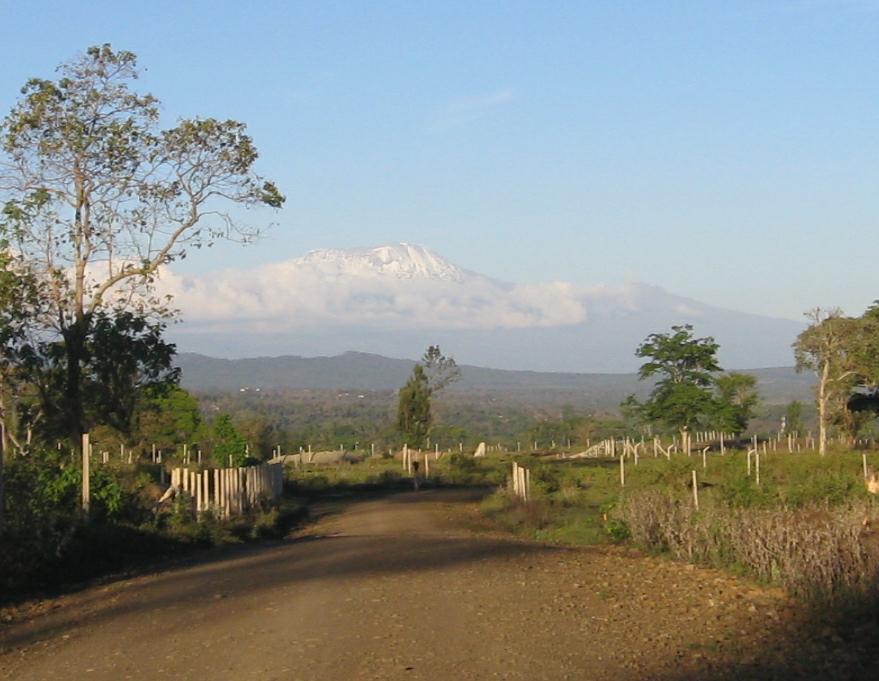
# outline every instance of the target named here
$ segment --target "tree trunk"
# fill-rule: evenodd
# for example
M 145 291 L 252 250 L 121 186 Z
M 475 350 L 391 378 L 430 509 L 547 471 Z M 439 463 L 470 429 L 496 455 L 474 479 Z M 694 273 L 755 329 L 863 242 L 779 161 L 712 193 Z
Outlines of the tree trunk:
M 82 367 L 85 357 L 85 342 L 89 323 L 88 315 L 77 315 L 77 321 L 63 331 L 66 362 L 66 378 L 64 388 L 64 401 L 63 408 L 66 414 L 64 421 L 68 437 L 74 448 L 79 450 L 82 455 L 81 442 L 82 434 L 89 431 L 83 404 L 82 385 Z
M 819 428 L 819 454 L 823 457 L 826 453 L 827 443 L 828 407 L 827 385 L 829 376 L 829 362 L 825 361 L 819 381 L 818 390 L 818 396 Z
M 6 450 L 6 437 L 5 424 L 0 421 L 0 529 L 3 529 L 5 514 L 5 493 L 4 470 Z

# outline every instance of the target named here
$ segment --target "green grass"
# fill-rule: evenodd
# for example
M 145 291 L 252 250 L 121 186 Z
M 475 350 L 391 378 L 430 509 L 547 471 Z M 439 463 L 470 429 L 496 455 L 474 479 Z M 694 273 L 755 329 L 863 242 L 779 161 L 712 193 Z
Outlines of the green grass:
M 531 471 L 532 501 L 528 510 L 502 489 L 483 503 L 482 511 L 508 529 L 536 539 L 576 544 L 607 543 L 625 538 L 625 532 L 616 519 L 615 510 L 629 499 L 646 490 L 659 490 L 688 504 L 692 498 L 692 470 L 697 472 L 700 507 L 752 509 L 794 509 L 818 503 L 833 506 L 869 498 L 863 483 L 861 452 L 831 451 L 825 458 L 813 453 L 770 453 L 760 456 L 760 485 L 756 481 L 756 460 L 752 460 L 751 476 L 747 475 L 747 454 L 742 451 L 728 451 L 724 457 L 716 453 L 707 456 L 707 467 L 703 469 L 701 454 L 689 457 L 679 454 L 666 458 L 640 458 L 638 465 L 628 458 L 625 467 L 625 487 L 620 486 L 620 461 L 608 459 L 563 460 L 528 456 L 512 457 Z M 508 469 L 511 457 L 494 460 Z M 870 453 L 867 457 L 879 466 L 879 453 Z

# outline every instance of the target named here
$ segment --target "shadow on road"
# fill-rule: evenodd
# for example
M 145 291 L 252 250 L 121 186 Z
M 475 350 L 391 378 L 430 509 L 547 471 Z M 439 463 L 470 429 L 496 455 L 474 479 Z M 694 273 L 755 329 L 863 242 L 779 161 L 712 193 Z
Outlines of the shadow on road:
M 701 664 L 684 664 L 678 673 L 661 676 L 657 681 L 873 681 L 879 680 L 879 613 L 873 607 L 859 606 L 839 611 L 816 607 L 804 607 L 794 618 L 765 625 L 768 630 L 758 651 L 745 654 L 733 662 L 723 665 L 711 665 L 706 660 Z
M 167 620 L 162 626 L 167 630 L 175 626 L 173 619 L 163 618 L 161 612 L 171 607 L 182 608 L 217 599 L 245 599 L 261 592 L 317 581 L 326 581 L 341 585 L 348 580 L 384 574 L 422 573 L 468 563 L 503 561 L 510 557 L 566 550 L 506 539 L 463 534 L 458 536 L 441 533 L 422 533 L 408 530 L 401 534 L 385 531 L 379 533 L 357 532 L 353 534 L 304 534 L 298 538 L 270 546 L 250 546 L 205 557 L 194 566 L 168 570 L 133 580 L 130 588 L 119 583 L 103 588 L 95 587 L 71 598 L 76 605 L 0 631 L 0 650 L 22 646 L 61 633 L 72 626 L 81 624 L 84 610 L 89 624 L 96 624 L 124 614 L 140 613 L 146 617 Z M 428 501 L 436 502 L 440 493 L 442 503 L 462 503 L 477 500 L 482 492 L 475 490 L 455 490 L 441 492 L 411 493 L 386 496 L 379 493 L 347 498 L 324 506 L 323 516 L 347 510 L 356 518 L 359 505 L 380 500 L 382 504 L 415 506 Z

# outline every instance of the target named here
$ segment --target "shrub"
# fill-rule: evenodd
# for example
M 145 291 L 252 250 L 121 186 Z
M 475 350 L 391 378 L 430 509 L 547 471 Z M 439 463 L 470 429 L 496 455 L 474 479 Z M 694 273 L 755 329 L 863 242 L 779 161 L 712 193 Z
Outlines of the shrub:
M 631 536 L 631 534 L 627 523 L 623 520 L 619 518 L 610 518 L 605 527 L 607 533 L 611 540 L 618 543 L 628 540 Z

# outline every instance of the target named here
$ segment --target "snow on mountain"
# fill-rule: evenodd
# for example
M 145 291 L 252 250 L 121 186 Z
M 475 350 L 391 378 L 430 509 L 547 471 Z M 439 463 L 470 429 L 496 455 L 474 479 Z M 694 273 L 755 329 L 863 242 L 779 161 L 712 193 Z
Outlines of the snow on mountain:
M 313 251 L 302 257 L 249 269 L 229 269 L 198 276 L 185 276 L 168 269 L 162 273 L 159 292 L 172 294 L 185 322 L 172 333 L 182 350 L 218 355 L 287 354 L 324 355 L 353 350 L 416 358 L 428 344 L 439 343 L 461 361 L 499 368 L 557 371 L 630 371 L 637 367 L 634 350 L 649 333 L 666 330 L 673 324 L 692 323 L 699 335 L 714 335 L 721 344 L 721 360 L 731 368 L 790 365 L 790 345 L 802 326 L 794 322 L 721 309 L 644 284 L 583 286 L 559 281 L 535 284 L 505 283 L 462 269 L 420 245 L 398 244 L 368 249 L 332 249 Z
M 401 279 L 436 279 L 445 281 L 464 282 L 468 277 L 466 272 L 422 246 L 402 243 L 394 245 L 382 246 L 370 249 L 325 249 L 312 251 L 303 257 L 292 261 L 297 265 L 314 267 L 328 274 L 335 274 L 339 276 L 364 276 L 377 275 L 390 276 Z

